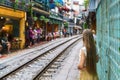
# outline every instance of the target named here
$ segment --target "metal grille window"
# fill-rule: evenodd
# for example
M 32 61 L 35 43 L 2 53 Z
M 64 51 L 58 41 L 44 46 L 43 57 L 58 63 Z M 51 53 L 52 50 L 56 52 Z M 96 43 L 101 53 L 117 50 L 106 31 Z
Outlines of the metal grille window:
M 120 0 L 101 0 L 101 2 L 97 9 L 96 15 L 97 19 L 97 36 L 98 36 L 97 40 L 97 44 L 98 54 L 99 54 L 101 58 L 99 64 L 98 63 L 98 68 L 99 76 L 100 80 L 119 80 L 120 78 Z

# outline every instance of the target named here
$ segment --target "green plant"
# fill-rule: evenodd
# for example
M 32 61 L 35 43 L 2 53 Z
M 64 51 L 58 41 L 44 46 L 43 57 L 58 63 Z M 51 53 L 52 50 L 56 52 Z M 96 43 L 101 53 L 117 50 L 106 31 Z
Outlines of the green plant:
M 50 19 L 46 18 L 44 20 L 46 23 L 50 21 L 48 20 Z
M 49 22 L 49 19 L 44 17 L 45 16 L 40 16 L 40 20 L 45 21 L 45 23 Z
M 25 7 L 25 2 L 26 1 L 22 0 L 21 3 L 22 8 L 24 9 Z
M 20 1 L 16 0 L 13 2 L 13 7 L 15 12 L 18 7 L 18 2 Z
M 83 25 L 84 29 L 87 29 L 88 27 L 87 23 L 85 22 Z
M 29 2 L 28 5 L 26 5 L 28 12 L 31 17 L 33 17 L 33 13 L 32 4 L 33 3 Z
M 65 22 L 64 25 L 65 28 L 68 28 L 68 22 Z
M 44 20 L 45 18 L 45 16 L 40 16 L 40 20 Z
M 35 22 L 38 18 L 36 16 L 33 17 L 33 18 Z

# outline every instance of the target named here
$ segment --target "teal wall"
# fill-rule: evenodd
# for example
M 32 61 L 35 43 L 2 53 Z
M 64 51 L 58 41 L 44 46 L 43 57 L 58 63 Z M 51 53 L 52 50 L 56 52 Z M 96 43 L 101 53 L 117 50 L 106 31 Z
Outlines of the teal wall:
M 97 37 L 98 35 L 97 41 L 97 45 L 98 53 L 100 57 L 100 60 L 97 66 L 99 76 L 100 80 L 120 80 L 120 0 L 101 0 L 101 1 L 98 7 L 97 8 L 96 14 L 97 22 Z

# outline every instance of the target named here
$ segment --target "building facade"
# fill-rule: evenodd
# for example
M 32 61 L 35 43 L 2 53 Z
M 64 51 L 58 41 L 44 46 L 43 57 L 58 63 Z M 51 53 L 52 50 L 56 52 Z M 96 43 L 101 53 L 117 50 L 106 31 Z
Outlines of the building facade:
M 26 2 L 19 1 L 19 2 L 15 0 L 1 0 L 0 3 L 0 33 L 2 36 L 2 33 L 7 33 L 13 37 L 13 39 L 18 38 L 16 39 L 21 41 L 20 42 L 19 47 L 22 48 L 23 48 L 25 42 L 25 38 L 24 34 L 25 30 L 24 28 L 25 28 L 26 12 L 25 10 L 26 10 L 24 6 L 24 5 L 21 4 Z M 20 4 L 22 5 L 19 5 Z

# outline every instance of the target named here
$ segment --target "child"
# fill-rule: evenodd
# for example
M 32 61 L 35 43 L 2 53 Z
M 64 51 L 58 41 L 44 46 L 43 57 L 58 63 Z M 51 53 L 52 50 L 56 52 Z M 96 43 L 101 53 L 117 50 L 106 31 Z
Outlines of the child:
M 96 49 L 94 41 L 93 34 L 91 31 L 92 30 L 87 29 L 83 31 L 83 42 L 84 46 L 82 47 L 80 51 L 80 56 L 79 54 L 80 58 L 80 62 L 78 66 L 78 68 L 80 71 L 80 80 L 99 80 L 98 77 L 96 67 L 96 63 L 98 60 L 97 54 L 96 53 Z

